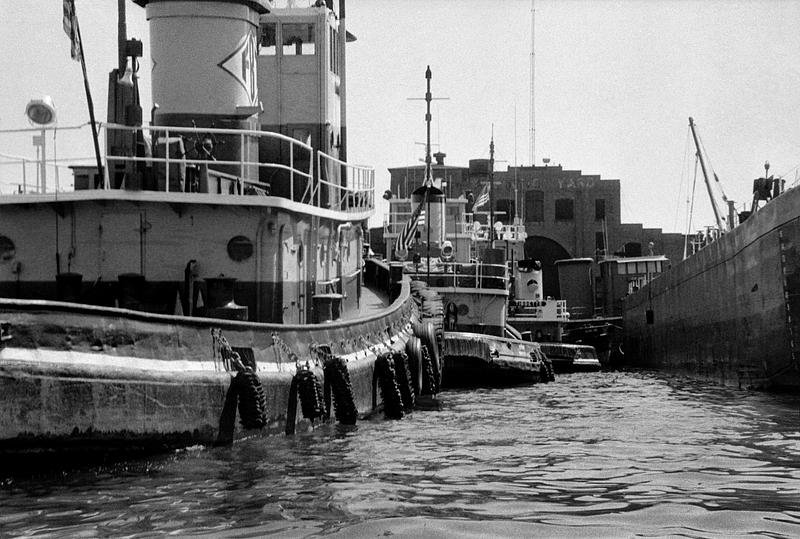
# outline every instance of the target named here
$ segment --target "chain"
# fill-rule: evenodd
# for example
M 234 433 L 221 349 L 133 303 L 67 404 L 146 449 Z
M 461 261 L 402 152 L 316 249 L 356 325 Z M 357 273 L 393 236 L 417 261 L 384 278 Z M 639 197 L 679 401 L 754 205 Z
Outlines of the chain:
M 220 358 L 222 365 L 226 372 L 230 372 L 234 370 L 237 372 L 243 372 L 246 370 L 238 353 L 234 351 L 223 334 L 221 328 L 211 328 L 212 344 L 212 352 L 216 368 L 217 366 L 217 359 Z

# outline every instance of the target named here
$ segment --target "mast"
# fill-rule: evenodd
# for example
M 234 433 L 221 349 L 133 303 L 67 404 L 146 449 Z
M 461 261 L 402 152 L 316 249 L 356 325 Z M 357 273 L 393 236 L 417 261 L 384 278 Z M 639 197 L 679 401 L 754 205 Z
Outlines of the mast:
M 425 175 L 425 185 L 429 187 L 432 183 L 431 170 L 431 122 L 432 118 L 431 111 L 431 102 L 432 98 L 431 89 L 431 83 L 432 73 L 429 65 L 428 64 L 425 75 L 427 82 L 427 90 L 425 96 L 427 110 L 425 115 L 427 133 L 425 162 L 426 166 Z
M 532 168 L 535 164 L 535 13 L 534 0 L 531 0 L 531 41 L 530 64 L 530 148 L 530 161 Z
M 705 163 L 698 139 L 692 117 L 689 117 L 689 124 L 697 152 L 698 159 L 699 159 L 709 197 L 717 225 L 720 231 L 726 230 L 726 228 L 723 224 L 717 205 L 714 200 L 708 175 Z
M 493 123 L 492 126 L 492 133 L 490 143 L 489 175 L 489 194 L 490 214 L 489 221 L 490 247 L 494 247 L 494 212 L 493 195 L 494 173 L 494 151 L 493 128 Z
M 427 108 L 426 117 L 426 128 L 427 134 L 425 164 L 426 162 L 425 181 L 424 186 L 428 191 L 425 196 L 426 204 L 426 239 L 427 283 L 430 284 L 430 235 L 431 223 L 430 200 L 430 189 L 432 188 L 431 153 L 431 101 L 432 97 L 431 90 L 431 82 L 432 74 L 429 64 L 425 73 L 427 84 L 425 99 Z

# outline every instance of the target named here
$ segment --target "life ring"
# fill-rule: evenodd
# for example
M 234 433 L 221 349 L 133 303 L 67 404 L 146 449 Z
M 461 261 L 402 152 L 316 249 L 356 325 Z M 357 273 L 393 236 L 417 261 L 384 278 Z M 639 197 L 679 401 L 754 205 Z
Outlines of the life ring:
M 385 352 L 376 358 L 375 367 L 382 398 L 385 416 L 389 419 L 401 419 L 404 415 L 403 403 L 401 393 L 397 383 L 394 360 L 391 352 Z
M 409 359 L 407 355 L 404 351 L 394 351 L 393 355 L 396 379 L 399 390 L 402 398 L 403 406 L 406 411 L 413 410 L 415 403 L 415 396 L 411 373 L 409 367 Z
M 339 423 L 347 425 L 355 425 L 357 418 L 357 411 L 354 400 L 353 391 L 346 363 L 342 357 L 333 355 L 327 358 L 324 366 L 324 370 L 326 389 L 326 402 L 328 390 L 332 394 L 334 411 L 336 419 Z

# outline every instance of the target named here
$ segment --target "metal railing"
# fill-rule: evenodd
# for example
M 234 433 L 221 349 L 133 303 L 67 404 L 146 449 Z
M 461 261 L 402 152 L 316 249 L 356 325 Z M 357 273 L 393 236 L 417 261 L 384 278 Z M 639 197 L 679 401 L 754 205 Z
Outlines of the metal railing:
M 443 262 L 431 260 L 431 269 L 429 273 L 428 269 L 427 260 L 423 259 L 418 263 L 408 262 L 404 264 L 404 273 L 411 276 L 413 280 L 422 280 L 432 287 L 462 288 L 508 290 L 509 280 L 508 269 L 505 264 Z
M 205 193 L 229 196 L 272 195 L 321 208 L 354 213 L 374 209 L 374 171 L 369 167 L 348 164 L 313 148 L 308 144 L 283 134 L 266 131 L 196 127 L 140 126 L 135 127 L 104 123 L 99 125 L 103 147 L 110 148 L 105 157 L 102 176 L 97 179 L 96 160 L 92 157 L 65 159 L 47 158 L 43 153 L 34 157 L 0 155 L 0 164 L 22 167 L 20 174 L 16 174 L 6 166 L 0 169 L 0 182 L 16 187 L 17 192 L 51 193 L 65 190 L 51 182 L 46 188 L 39 186 L 38 175 L 48 167 L 76 165 L 89 177 L 79 184 L 76 177 L 75 189 L 134 190 Z M 0 136 L 17 133 L 52 133 L 53 141 L 57 131 L 87 128 L 83 126 L 58 128 L 7 130 L 0 131 Z M 280 157 L 273 160 L 260 160 L 258 154 L 268 148 Z M 30 179 L 25 167 L 33 163 L 39 163 L 36 181 Z

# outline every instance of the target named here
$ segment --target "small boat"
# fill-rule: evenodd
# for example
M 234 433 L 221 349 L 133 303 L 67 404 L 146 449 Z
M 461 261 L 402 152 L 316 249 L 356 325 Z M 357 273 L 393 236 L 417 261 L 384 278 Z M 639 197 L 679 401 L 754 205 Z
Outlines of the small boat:
M 9 466 L 25 455 L 67 456 L 98 452 L 158 451 L 198 444 L 223 444 L 264 433 L 291 432 L 331 419 L 346 424 L 381 410 L 394 419 L 402 416 L 426 390 L 417 379 L 429 367 L 421 340 L 431 336 L 407 278 L 363 257 L 365 223 L 374 211 L 374 174 L 371 168 L 346 163 L 344 43 L 356 39 L 346 30 L 344 16 L 322 1 L 305 8 L 276 8 L 262 0 L 185 1 L 135 0 L 149 19 L 153 107 L 149 124 L 142 123 L 137 71 L 143 43 L 125 36 L 125 2 L 120 2 L 120 65 L 110 73 L 110 114 L 107 123 L 91 122 L 97 158 L 73 165 L 73 186 L 47 184 L 57 163 L 46 159 L 44 141 L 55 135 L 51 100 L 32 101 L 27 110 L 42 155 L 35 186 L 21 166 L 16 194 L 0 196 L 0 454 Z M 65 0 L 65 19 L 74 58 L 84 62 L 73 1 Z M 61 120 L 59 144 L 88 130 L 67 130 Z M 18 129 L 0 136 L 20 136 Z

